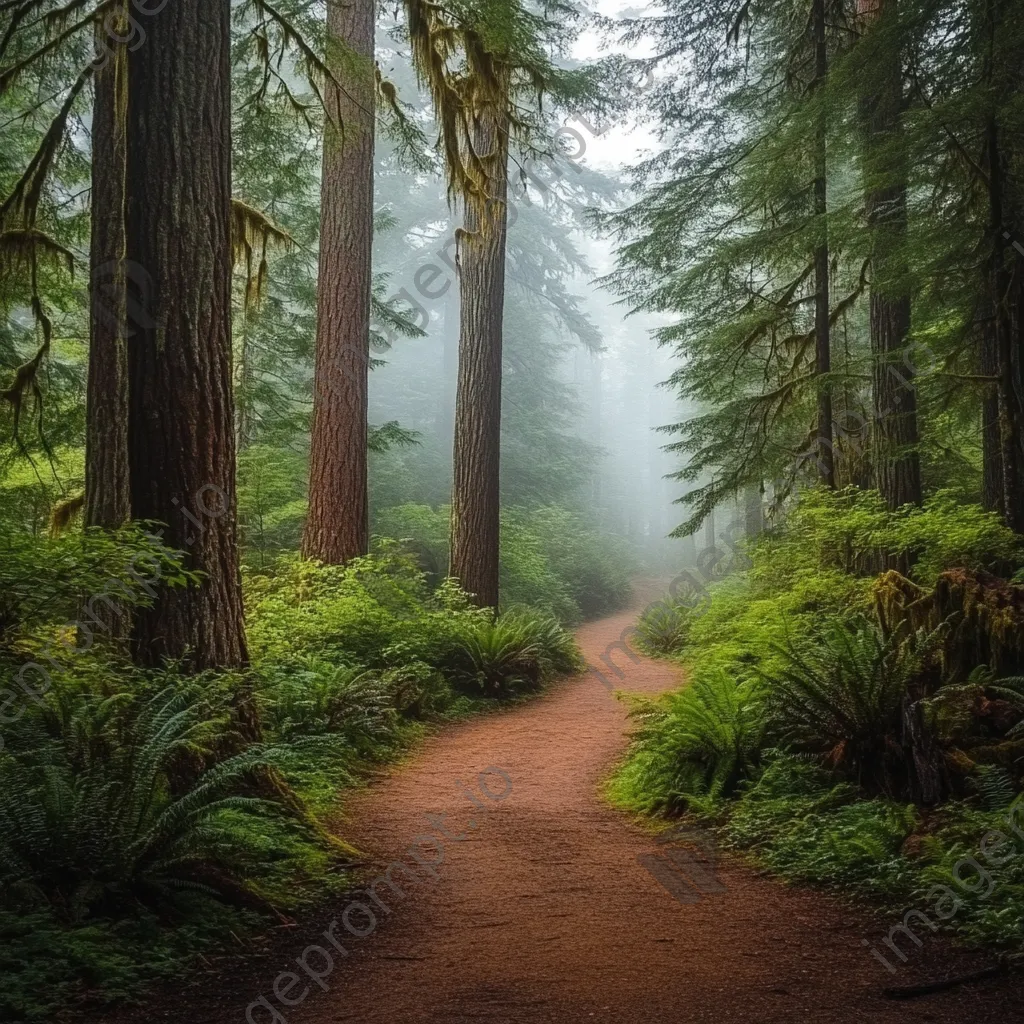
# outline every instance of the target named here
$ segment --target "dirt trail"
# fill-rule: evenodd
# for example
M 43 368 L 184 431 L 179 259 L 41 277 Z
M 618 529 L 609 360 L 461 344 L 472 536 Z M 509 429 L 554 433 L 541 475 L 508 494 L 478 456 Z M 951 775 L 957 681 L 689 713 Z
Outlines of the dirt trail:
M 426 813 L 445 814 L 444 829 L 467 838 L 447 842 L 436 881 L 408 887 L 401 903 L 380 892 L 392 911 L 368 939 L 343 938 L 350 952 L 330 977 L 327 989 L 287 1012 L 287 1021 L 308 1024 L 348 1021 L 388 1024 L 450 1024 L 623 1021 L 633 1022 L 980 1021 L 1013 1019 L 1017 999 L 1009 982 L 997 981 L 899 1004 L 880 997 L 890 978 L 861 945 L 862 936 L 878 937 L 878 924 L 817 894 L 789 889 L 735 862 L 718 865 L 724 889 L 687 904 L 674 899 L 637 858 L 666 852 L 649 834 L 601 802 L 598 787 L 624 746 L 626 711 L 593 676 L 562 682 L 533 703 L 446 729 L 350 805 L 344 832 L 383 864 L 401 857 L 416 836 L 432 831 Z M 952 962 L 929 934 L 894 980 L 903 985 L 969 966 L 961 957 Z M 643 659 L 635 664 L 616 652 L 624 689 L 656 693 L 678 684 L 676 670 L 665 664 Z M 622 614 L 582 628 L 578 636 L 589 662 L 594 665 L 636 617 Z M 509 773 L 511 792 L 500 802 L 480 797 L 475 778 L 490 765 Z M 474 788 L 488 810 L 476 810 L 456 784 L 461 780 Z M 506 788 L 499 775 L 486 778 L 496 795 Z M 240 1011 L 219 1020 L 242 1020 Z

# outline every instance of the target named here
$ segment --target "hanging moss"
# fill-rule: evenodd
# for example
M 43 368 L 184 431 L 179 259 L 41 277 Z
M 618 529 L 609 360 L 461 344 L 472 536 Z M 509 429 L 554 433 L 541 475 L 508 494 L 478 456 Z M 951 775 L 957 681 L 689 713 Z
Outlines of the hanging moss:
M 50 536 L 56 538 L 62 535 L 67 529 L 76 516 L 85 507 L 85 496 L 84 492 L 64 501 L 56 504 L 51 513 L 49 528 Z
M 244 301 L 247 308 L 251 305 L 259 306 L 268 273 L 267 251 L 272 244 L 285 249 L 292 247 L 293 239 L 287 232 L 280 228 L 266 215 L 238 199 L 231 199 L 232 248 L 235 263 L 244 262 L 246 270 L 245 296 Z M 258 267 L 254 274 L 254 263 L 257 250 L 260 254 Z

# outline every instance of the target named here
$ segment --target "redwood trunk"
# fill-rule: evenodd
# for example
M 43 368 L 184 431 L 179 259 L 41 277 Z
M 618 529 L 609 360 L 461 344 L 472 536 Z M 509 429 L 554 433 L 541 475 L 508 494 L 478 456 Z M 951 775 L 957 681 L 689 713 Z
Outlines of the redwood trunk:
M 819 232 L 819 241 L 814 253 L 816 299 L 815 304 L 815 368 L 819 381 L 817 391 L 817 460 L 820 481 L 828 487 L 835 488 L 835 475 L 833 445 L 833 418 L 831 392 L 827 377 L 831 370 L 829 273 L 829 251 L 827 221 L 827 171 L 826 150 L 827 126 L 823 101 L 817 117 L 815 136 L 815 153 L 814 210 Z M 815 92 L 824 90 L 828 70 L 825 9 L 825 0 L 813 0 L 812 31 L 815 56 Z
M 994 117 L 990 117 L 986 126 L 986 141 L 989 187 L 991 251 L 989 280 L 992 296 L 994 349 L 997 384 L 996 410 L 1000 458 L 999 462 L 1001 490 L 1000 505 L 1005 523 L 1017 533 L 1024 533 L 1024 505 L 1022 501 L 1021 412 L 1015 377 L 1015 370 L 1011 272 L 1005 262 L 1003 190 L 1003 164 L 1000 151 L 998 127 Z
M 922 501 L 914 372 L 907 341 L 912 314 L 903 252 L 907 234 L 906 173 L 901 121 L 903 106 L 901 53 L 896 25 L 898 15 L 897 0 L 859 0 L 860 12 L 877 25 L 868 41 L 873 55 L 865 75 L 868 85 L 861 104 L 865 130 L 864 169 L 866 184 L 865 208 L 872 237 L 872 276 L 870 300 L 870 336 L 873 364 L 874 468 L 876 483 L 890 509 Z
M 237 667 L 247 662 L 236 535 L 234 430 L 231 379 L 231 183 L 230 0 L 176 0 L 148 18 L 146 46 L 129 55 L 129 80 L 126 230 L 128 266 L 136 266 L 152 280 L 149 321 L 134 334 L 129 350 L 130 406 L 129 452 L 133 516 L 165 523 L 164 541 L 187 552 L 186 565 L 204 574 L 200 584 L 182 588 L 160 588 L 152 608 L 139 610 L 133 629 L 133 649 L 138 662 L 152 666 L 164 658 L 181 659 L 192 669 Z M 155 574 L 142 567 L 139 575 L 151 579 Z
M 495 165 L 499 169 L 490 185 L 491 200 L 484 211 L 478 211 L 469 203 L 459 243 L 461 307 L 459 361 L 454 442 L 450 572 L 481 607 L 497 608 L 499 596 L 499 557 L 500 511 L 499 486 L 502 366 L 502 337 L 507 219 L 506 194 L 507 126 L 486 114 L 477 122 L 475 146 L 478 153 L 496 153 Z
M 370 327 L 375 83 L 373 66 L 375 17 L 373 0 L 354 0 L 350 3 L 329 2 L 327 18 L 328 52 L 338 84 L 326 83 L 328 122 L 325 132 L 321 198 L 321 221 L 317 332 L 309 484 L 309 506 L 303 540 L 303 556 L 337 565 L 367 552 L 369 542 L 367 480 L 369 336 Z M 330 42 L 346 51 L 332 56 Z M 356 67 L 349 51 L 358 57 Z
M 438 437 L 444 442 L 450 444 L 454 433 L 454 414 L 457 388 L 459 339 L 460 327 L 460 306 L 457 288 L 448 288 L 444 298 L 442 344 L 442 368 L 441 385 L 438 404 Z
M 86 400 L 85 525 L 116 530 L 131 516 L 128 456 L 128 376 L 126 343 L 127 307 L 125 288 L 125 196 L 126 144 L 124 114 L 127 97 L 127 51 L 118 45 L 94 74 L 94 104 L 92 121 L 90 283 L 90 336 Z
M 999 391 L 997 385 L 986 383 L 982 399 L 982 455 L 983 467 L 982 496 L 983 506 L 988 510 L 1003 514 L 1002 452 L 1000 442 L 999 417 Z M 991 321 L 984 324 L 982 331 L 979 367 L 981 374 L 994 380 L 998 377 L 998 350 L 996 341 L 995 312 L 993 307 Z

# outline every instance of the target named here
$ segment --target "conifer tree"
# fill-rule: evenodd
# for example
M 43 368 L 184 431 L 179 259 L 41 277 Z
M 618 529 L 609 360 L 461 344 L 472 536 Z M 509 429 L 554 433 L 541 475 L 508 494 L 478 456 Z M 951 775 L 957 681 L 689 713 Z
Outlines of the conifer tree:
M 309 509 L 303 537 L 303 556 L 331 563 L 342 563 L 368 551 L 367 418 L 372 272 L 374 141 L 376 92 L 373 61 L 375 21 L 374 0 L 355 0 L 354 4 L 330 0 L 327 5 L 327 63 L 332 73 L 325 86 L 326 119 L 324 134 L 316 359 L 310 464 Z
M 872 245 L 869 326 L 872 356 L 873 454 L 875 481 L 890 508 L 921 503 L 922 495 L 918 442 L 916 375 L 908 336 L 911 328 L 911 302 L 906 258 L 907 230 L 907 155 L 901 124 L 904 111 L 902 37 L 897 0 L 858 0 L 858 10 L 865 33 L 861 45 L 866 51 L 860 101 L 864 135 L 863 167 L 866 214 Z
M 105 24 L 96 24 L 99 67 L 95 70 L 91 137 L 92 141 L 91 163 L 90 326 L 86 415 L 85 519 L 87 525 L 109 528 L 121 527 L 131 516 L 128 446 L 129 397 L 127 355 L 128 318 L 125 258 L 125 200 L 128 52 L 125 46 L 110 41 Z M 136 313 L 146 316 L 142 307 Z
M 240 666 L 247 661 L 236 533 L 235 454 L 231 368 L 231 280 L 232 270 L 230 0 L 178 0 L 148 18 L 146 46 L 128 54 L 126 217 L 126 258 L 152 281 L 147 320 L 131 341 L 128 360 L 130 391 L 129 450 L 132 515 L 166 524 L 165 543 L 187 552 L 187 564 L 204 575 L 197 586 L 163 589 L 151 608 L 140 609 L 133 627 L 133 647 L 140 662 L 153 665 L 164 658 L 185 659 L 196 668 Z

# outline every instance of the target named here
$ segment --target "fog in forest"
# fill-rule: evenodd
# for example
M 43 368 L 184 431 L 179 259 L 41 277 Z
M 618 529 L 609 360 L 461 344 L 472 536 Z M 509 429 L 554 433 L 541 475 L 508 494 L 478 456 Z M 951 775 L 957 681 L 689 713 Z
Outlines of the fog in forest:
M 514 0 L 0 0 L 0 1021 L 16 1024 L 439 1024 L 661 1024 L 1004 1023 L 1019 1018 L 1024 920 L 1024 2 L 1015 0 Z
M 602 279 L 614 269 L 614 240 L 592 222 L 587 211 L 620 209 L 632 199 L 625 169 L 653 140 L 635 113 L 602 122 L 561 110 L 551 126 L 564 155 L 512 159 L 503 370 L 502 497 L 507 504 L 566 503 L 583 507 L 603 533 L 625 540 L 638 565 L 664 573 L 694 556 L 693 540 L 668 536 L 689 516 L 675 503 L 688 485 L 669 478 L 683 466 L 683 457 L 663 450 L 671 439 L 658 430 L 686 416 L 668 380 L 675 367 L 670 350 L 660 348 L 650 332 L 665 319 L 631 311 Z M 459 302 L 454 240 L 459 221 L 435 178 L 396 176 L 391 152 L 377 157 L 378 210 L 388 224 L 375 238 L 374 267 L 386 284 L 381 292 L 410 314 L 423 336 L 407 337 L 381 327 L 370 384 L 370 419 L 373 424 L 396 423 L 415 434 L 415 446 L 393 448 L 371 460 L 371 503 L 386 508 L 401 497 L 388 488 L 401 467 L 418 464 L 423 471 L 407 501 L 435 506 L 447 502 L 451 489 L 451 444 L 458 366 Z M 575 42 L 570 64 L 605 54 L 601 33 L 591 29 Z M 402 51 L 392 51 L 388 74 L 399 77 L 409 72 Z M 637 97 L 652 83 L 639 73 L 629 85 Z M 604 13 L 615 15 L 620 4 L 612 3 Z

